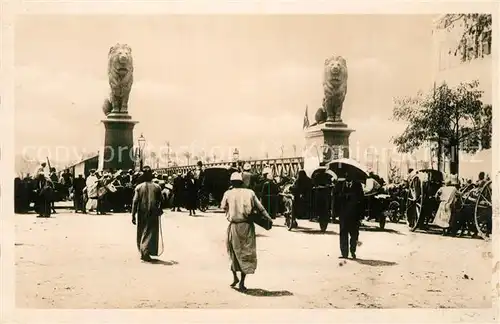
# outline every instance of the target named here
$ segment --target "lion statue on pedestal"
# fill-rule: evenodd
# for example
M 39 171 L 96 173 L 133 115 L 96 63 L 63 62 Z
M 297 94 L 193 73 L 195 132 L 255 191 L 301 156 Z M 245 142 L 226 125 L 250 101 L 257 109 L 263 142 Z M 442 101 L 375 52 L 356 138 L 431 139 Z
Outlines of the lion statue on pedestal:
M 323 123 L 327 121 L 332 122 L 342 122 L 341 115 L 344 101 L 347 90 L 347 85 L 348 73 L 346 60 L 340 56 L 333 56 L 325 60 L 324 69 L 324 78 L 323 85 L 324 93 L 323 106 L 319 108 L 315 115 L 315 119 L 317 124 Z
M 108 55 L 108 73 L 110 89 L 110 96 L 104 101 L 103 110 L 106 116 L 110 113 L 118 113 L 127 114 L 128 110 L 128 104 L 129 96 L 133 82 L 133 68 L 132 49 L 126 44 L 120 44 L 118 43 L 110 48 Z

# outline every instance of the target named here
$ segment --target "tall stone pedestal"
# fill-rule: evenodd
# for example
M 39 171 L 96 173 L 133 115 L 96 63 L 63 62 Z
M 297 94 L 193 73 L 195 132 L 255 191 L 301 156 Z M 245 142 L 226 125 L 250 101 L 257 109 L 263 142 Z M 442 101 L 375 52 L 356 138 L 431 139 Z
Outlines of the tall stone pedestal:
M 319 155 L 320 164 L 324 165 L 330 161 L 340 158 L 349 158 L 349 139 L 350 135 L 354 130 L 348 128 L 345 123 L 327 122 L 321 124 L 315 125 L 308 128 L 305 133 L 307 153 L 309 157 L 315 154 Z
M 106 170 L 112 169 L 117 170 L 124 170 L 133 169 L 135 165 L 133 147 L 134 147 L 133 136 L 133 129 L 137 121 L 133 121 L 131 116 L 126 113 L 110 113 L 106 119 L 102 120 L 105 126 L 105 140 L 103 152 L 103 169 Z

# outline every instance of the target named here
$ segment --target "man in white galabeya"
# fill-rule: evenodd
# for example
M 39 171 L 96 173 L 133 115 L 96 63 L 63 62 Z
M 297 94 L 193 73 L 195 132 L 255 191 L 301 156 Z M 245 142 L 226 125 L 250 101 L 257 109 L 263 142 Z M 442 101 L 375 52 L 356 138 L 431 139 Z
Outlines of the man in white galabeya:
M 250 218 L 253 209 L 271 222 L 271 219 L 257 197 L 253 190 L 249 189 L 243 187 L 243 182 L 242 175 L 235 171 L 230 178 L 232 189 L 225 192 L 220 206 L 226 211 L 226 216 L 229 223 L 226 242 L 227 250 L 231 260 L 231 269 L 233 276 L 233 281 L 230 287 L 235 287 L 239 282 L 239 290 L 246 291 L 245 280 L 247 274 L 254 274 L 257 265 L 255 225 Z M 238 277 L 237 272 L 241 272 L 241 282 Z

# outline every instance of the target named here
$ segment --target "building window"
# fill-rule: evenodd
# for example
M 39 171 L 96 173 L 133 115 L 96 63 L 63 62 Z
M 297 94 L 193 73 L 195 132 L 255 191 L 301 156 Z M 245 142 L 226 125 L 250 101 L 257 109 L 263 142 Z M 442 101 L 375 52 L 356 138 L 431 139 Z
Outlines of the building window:
M 486 55 L 490 55 L 491 53 L 492 33 L 491 30 L 484 32 L 484 33 L 482 37 L 481 46 L 482 55 L 484 56 Z

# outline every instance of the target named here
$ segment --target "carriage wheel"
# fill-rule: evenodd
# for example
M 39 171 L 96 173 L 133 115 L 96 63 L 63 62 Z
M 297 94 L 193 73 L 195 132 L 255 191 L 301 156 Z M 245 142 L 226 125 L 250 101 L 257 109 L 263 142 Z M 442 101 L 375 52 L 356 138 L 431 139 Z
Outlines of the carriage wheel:
M 478 231 L 478 233 L 483 239 L 488 237 L 491 233 L 492 215 L 492 182 L 490 181 L 483 186 L 480 190 L 476 202 L 475 209 L 475 213 L 474 217 L 475 225 Z
M 199 207 L 199 210 L 202 212 L 206 212 L 208 210 L 208 206 L 205 204 L 201 203 Z
M 202 212 L 206 212 L 208 209 L 209 202 L 209 198 L 206 194 L 202 194 L 199 200 L 199 207 L 198 209 Z
M 388 210 L 386 211 L 386 215 L 392 223 L 399 223 L 400 218 L 398 208 L 399 210 L 399 206 L 395 205 L 392 202 L 389 206 Z
M 415 231 L 419 227 L 422 213 L 423 197 L 421 182 L 418 177 L 414 177 L 409 185 L 408 196 L 407 200 L 406 213 L 406 218 L 408 227 L 411 231 Z

